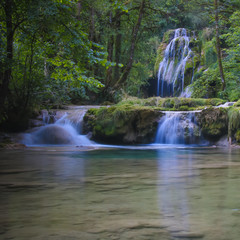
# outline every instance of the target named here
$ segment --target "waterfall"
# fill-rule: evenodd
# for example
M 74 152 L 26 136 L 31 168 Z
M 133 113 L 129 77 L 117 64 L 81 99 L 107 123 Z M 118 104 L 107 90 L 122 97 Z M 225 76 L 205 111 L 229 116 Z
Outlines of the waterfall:
M 174 37 L 167 46 L 167 47 L 164 53 L 164 60 L 160 63 L 158 73 L 157 96 L 165 97 L 170 96 L 179 96 L 183 92 L 184 88 L 184 76 L 185 66 L 187 61 L 191 56 L 191 50 L 189 47 L 189 37 L 187 36 L 187 32 L 185 28 L 180 28 L 175 30 Z
M 199 142 L 200 140 L 201 135 L 199 126 L 197 124 L 195 112 L 166 112 L 166 113 L 161 119 L 159 123 L 156 138 L 155 143 L 166 144 L 195 144 Z
M 23 143 L 28 146 L 41 145 L 65 145 L 86 146 L 90 146 L 93 144 L 87 137 L 87 136 L 82 134 L 82 128 L 83 118 L 87 110 L 88 109 L 73 109 L 75 110 L 70 110 L 64 113 L 65 114 L 61 113 L 62 116 L 58 119 L 54 118 L 54 124 L 51 120 L 49 123 L 49 118 L 46 114 L 46 112 L 43 112 L 43 122 L 45 122 L 45 125 L 39 128 L 31 133 L 25 134 L 23 139 Z

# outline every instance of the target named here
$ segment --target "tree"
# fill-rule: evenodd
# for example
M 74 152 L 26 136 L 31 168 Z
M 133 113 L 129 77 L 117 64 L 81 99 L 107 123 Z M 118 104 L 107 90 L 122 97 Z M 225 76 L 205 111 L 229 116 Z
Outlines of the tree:
M 222 91 L 224 91 L 226 87 L 226 83 L 225 80 L 223 67 L 222 62 L 222 56 L 220 43 L 219 22 L 219 4 L 218 0 L 214 0 L 215 19 L 216 40 L 216 46 L 218 62 L 219 69 L 222 85 Z
M 1 121 L 9 119 L 13 112 L 23 115 L 36 104 L 44 104 L 50 100 L 52 105 L 58 99 L 60 99 L 60 103 L 76 94 L 80 97 L 87 97 L 86 90 L 97 91 L 97 89 L 104 86 L 89 69 L 89 66 L 99 65 L 104 69 L 109 63 L 106 58 L 106 53 L 100 45 L 93 42 L 88 38 L 88 34 L 84 31 L 82 23 L 78 20 L 79 16 L 79 2 L 65 1 L 45 0 L 37 1 L 27 0 L 23 1 L 15 0 L 6 0 L 0 4 L 1 19 L 0 17 L 0 24 L 2 35 L 0 40 L 1 46 L 0 50 L 1 54 L 0 81 L 1 79 L 0 96 Z M 12 117 L 12 119 L 17 119 L 17 117 Z M 76 15 L 76 7 L 78 11 Z

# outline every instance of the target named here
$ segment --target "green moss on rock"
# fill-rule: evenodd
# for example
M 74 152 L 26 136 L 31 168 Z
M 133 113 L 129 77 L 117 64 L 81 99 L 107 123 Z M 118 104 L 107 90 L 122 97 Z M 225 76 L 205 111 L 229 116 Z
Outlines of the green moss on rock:
M 124 105 L 128 105 L 129 107 L 134 106 L 148 106 L 153 108 L 157 108 L 160 110 L 173 110 L 171 111 L 180 110 L 181 105 L 189 108 L 189 110 L 194 110 L 201 109 L 205 106 L 217 106 L 224 103 L 225 101 L 221 99 L 215 98 L 210 99 L 198 98 L 179 98 L 177 97 L 169 98 L 153 97 L 145 99 L 140 99 L 135 97 L 131 97 L 125 99 L 116 105 L 117 106 Z
M 92 131 L 92 135 L 93 139 L 99 141 L 112 144 L 114 143 L 116 144 L 120 143 L 122 144 L 145 143 L 149 143 L 154 140 L 159 118 L 163 114 L 158 111 L 148 107 L 138 106 L 132 106 L 129 104 L 123 104 L 118 106 L 108 107 L 102 108 L 96 111 L 91 109 L 86 113 L 84 120 L 89 129 Z
M 157 74 L 159 67 L 159 66 L 162 61 L 164 57 L 164 52 L 167 46 L 167 44 L 162 42 L 159 47 L 157 51 L 157 55 L 156 60 L 154 67 L 154 71 L 156 75 L 157 75 Z
M 235 104 L 234 102 L 234 107 L 240 107 L 240 98 Z
M 170 29 L 172 30 L 168 30 L 166 33 L 165 31 L 162 42 L 167 44 L 173 39 L 175 34 L 175 30 L 174 29 Z
M 236 138 L 237 143 L 240 143 L 240 129 L 238 129 L 235 135 L 235 140 Z
M 240 138 L 239 139 L 240 123 L 240 110 L 237 108 L 232 107 L 228 109 L 228 119 L 229 117 L 228 126 L 228 136 L 233 142 L 235 141 L 239 142 Z
M 228 113 L 226 109 L 220 108 L 207 108 L 202 111 L 198 116 L 198 121 L 200 125 L 203 136 L 208 140 L 212 141 L 216 141 L 227 134 L 228 132 Z
M 201 41 L 198 39 L 191 39 L 189 43 L 189 45 L 190 49 L 196 53 L 200 54 L 201 52 L 202 45 L 202 41 Z
M 149 143 L 154 141 L 159 119 L 165 114 L 160 111 L 188 111 L 205 108 L 207 106 L 215 106 L 223 103 L 224 101 L 220 99 L 168 98 L 154 97 L 145 99 L 141 99 L 134 97 L 129 97 L 120 102 L 116 105 L 109 107 L 103 107 L 99 109 L 89 109 L 84 118 L 84 125 L 85 133 L 91 131 L 94 140 L 107 143 L 119 143 L 123 144 L 144 143 Z M 228 117 L 227 110 L 219 108 L 209 108 L 202 111 L 199 117 L 203 131 L 203 135 L 208 139 L 215 140 L 221 137 L 222 135 L 227 134 L 228 128 Z

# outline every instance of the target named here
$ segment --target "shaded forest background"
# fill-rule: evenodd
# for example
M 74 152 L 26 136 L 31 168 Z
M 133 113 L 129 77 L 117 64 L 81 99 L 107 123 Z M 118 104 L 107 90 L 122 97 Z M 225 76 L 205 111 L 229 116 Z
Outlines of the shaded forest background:
M 192 86 L 193 97 L 219 97 L 227 100 L 234 101 L 240 99 L 240 0 L 234 0 L 131 0 L 120 1 L 102 0 L 3 0 L 0 4 L 0 124 L 4 129 L 21 130 L 27 128 L 27 120 L 41 108 L 57 108 L 70 103 L 85 104 L 83 103 L 99 104 L 109 102 L 116 103 L 126 95 L 145 97 L 149 79 L 155 78 L 156 72 L 154 67 L 157 56 L 157 51 L 163 36 L 167 30 L 183 27 L 195 32 L 196 36 L 201 40 L 202 48 L 205 52 L 205 62 L 200 63 L 205 67 L 195 74 Z

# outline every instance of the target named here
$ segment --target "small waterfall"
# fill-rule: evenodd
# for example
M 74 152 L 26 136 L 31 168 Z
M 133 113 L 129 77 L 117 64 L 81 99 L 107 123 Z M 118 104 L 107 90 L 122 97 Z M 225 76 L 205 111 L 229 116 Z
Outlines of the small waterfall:
M 196 119 L 195 112 L 166 112 L 165 116 L 162 117 L 159 123 L 155 143 L 166 144 L 195 144 L 199 143 L 201 135 L 199 126 L 197 124 Z
M 86 146 L 90 146 L 94 144 L 88 139 L 86 135 L 82 135 L 82 128 L 83 118 L 87 110 L 88 109 L 77 109 L 71 112 L 71 110 L 63 114 L 61 113 L 62 117 L 58 119 L 54 118 L 55 122 L 51 123 L 48 116 L 46 116 L 46 113 L 43 113 L 43 121 L 47 124 L 41 127 L 35 131 L 31 133 L 24 135 L 23 143 L 29 146 L 38 145 L 65 145 Z
M 165 97 L 170 96 L 179 96 L 183 92 L 184 86 L 184 76 L 185 66 L 187 61 L 191 56 L 191 50 L 189 47 L 189 37 L 187 36 L 187 32 L 185 28 L 180 28 L 175 30 L 174 37 L 170 42 L 167 47 L 164 54 L 164 60 L 160 63 L 158 73 L 157 96 Z

